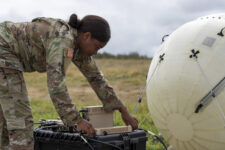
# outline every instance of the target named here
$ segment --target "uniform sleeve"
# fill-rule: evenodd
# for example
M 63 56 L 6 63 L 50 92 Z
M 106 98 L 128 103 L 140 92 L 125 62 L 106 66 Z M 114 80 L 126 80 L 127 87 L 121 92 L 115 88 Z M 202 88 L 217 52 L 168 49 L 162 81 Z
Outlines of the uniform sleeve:
M 51 38 L 53 39 L 49 39 L 46 45 L 46 61 L 47 67 L 46 65 L 47 75 L 47 81 L 49 93 L 57 112 L 62 120 L 64 124 L 70 126 L 75 124 L 81 120 L 81 118 L 78 111 L 77 111 L 75 106 L 72 102 L 69 96 L 66 85 L 65 81 L 64 64 L 64 51 L 68 49 L 68 45 L 70 44 L 68 39 L 63 38 Z
M 87 79 L 93 89 L 101 101 L 105 110 L 108 111 L 112 111 L 118 109 L 123 105 L 119 99 L 116 95 L 112 87 L 109 85 L 107 81 L 104 77 L 102 73 L 101 73 L 96 65 L 96 64 L 92 57 L 88 57 L 78 58 L 74 57 L 72 60 L 73 62 L 79 69 Z

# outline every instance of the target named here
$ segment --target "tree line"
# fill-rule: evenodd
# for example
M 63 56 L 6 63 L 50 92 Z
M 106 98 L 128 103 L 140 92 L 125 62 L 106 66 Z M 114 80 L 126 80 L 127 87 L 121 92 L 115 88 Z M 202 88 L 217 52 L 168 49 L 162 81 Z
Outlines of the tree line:
M 104 58 L 108 58 L 123 59 L 149 59 L 149 57 L 141 55 L 136 52 L 132 52 L 128 54 L 119 54 L 115 55 L 107 52 L 102 52 L 104 53 L 99 53 L 93 57 L 95 58 L 99 58 L 99 59 Z

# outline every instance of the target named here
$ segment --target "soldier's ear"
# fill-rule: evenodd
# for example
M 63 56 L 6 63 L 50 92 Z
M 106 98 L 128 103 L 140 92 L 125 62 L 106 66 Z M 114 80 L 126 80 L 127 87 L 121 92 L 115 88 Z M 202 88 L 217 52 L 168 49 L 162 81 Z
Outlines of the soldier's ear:
M 87 32 L 83 33 L 83 38 L 84 40 L 88 40 L 91 39 L 91 33 L 90 32 Z

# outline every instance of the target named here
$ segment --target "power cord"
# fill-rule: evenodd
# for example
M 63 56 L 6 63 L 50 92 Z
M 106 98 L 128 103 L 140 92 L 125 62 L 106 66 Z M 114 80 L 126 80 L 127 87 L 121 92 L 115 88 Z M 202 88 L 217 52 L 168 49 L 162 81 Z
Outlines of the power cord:
M 85 136 L 80 135 L 81 139 L 86 143 L 91 150 L 94 150 L 93 146 L 83 137 Z
M 138 130 L 143 130 L 150 135 L 155 137 L 163 146 L 165 150 L 168 150 L 166 145 L 160 137 L 154 133 L 150 131 L 144 129 L 140 129 Z

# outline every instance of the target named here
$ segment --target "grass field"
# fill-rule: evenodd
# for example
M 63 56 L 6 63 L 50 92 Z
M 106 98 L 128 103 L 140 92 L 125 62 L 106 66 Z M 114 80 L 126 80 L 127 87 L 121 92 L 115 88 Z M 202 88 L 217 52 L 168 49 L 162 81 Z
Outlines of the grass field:
M 130 112 L 131 112 L 135 105 L 140 94 L 141 89 L 144 87 L 145 83 L 146 77 L 151 59 L 96 59 L 96 62 L 99 68 L 103 73 L 108 81 L 122 101 L 128 108 Z M 38 73 L 24 73 L 32 109 L 35 122 L 37 122 L 41 119 L 56 119 L 58 116 L 50 99 L 48 92 L 46 81 L 46 73 Z M 91 88 L 86 80 L 76 67 L 72 63 L 67 71 L 66 78 L 67 85 L 69 92 L 70 96 L 75 104 L 79 109 L 83 106 L 93 105 L 97 105 L 101 104 L 97 97 Z M 143 101 L 139 107 L 137 114 L 133 115 L 140 121 L 144 118 L 148 111 L 146 103 L 146 96 L 144 96 Z M 140 127 L 151 131 L 157 133 L 157 130 L 150 116 L 145 120 Z M 164 148 L 150 136 L 147 145 L 147 150 L 161 150 Z M 115 121 L 114 125 L 124 125 L 119 113 L 117 111 L 114 115 Z

